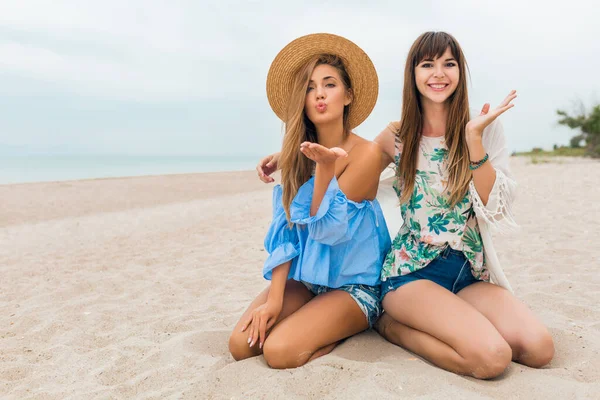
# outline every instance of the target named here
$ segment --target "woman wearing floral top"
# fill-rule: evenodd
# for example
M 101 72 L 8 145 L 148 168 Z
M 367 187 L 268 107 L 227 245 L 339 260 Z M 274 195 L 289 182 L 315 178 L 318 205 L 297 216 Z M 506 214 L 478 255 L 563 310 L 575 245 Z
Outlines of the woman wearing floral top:
M 493 246 L 491 230 L 506 231 L 516 226 L 511 211 L 516 184 L 509 171 L 509 157 L 501 124 L 496 118 L 513 106 L 514 91 L 494 110 L 487 103 L 480 112 L 472 116 L 468 107 L 465 57 L 457 41 L 449 34 L 442 32 L 425 32 L 414 42 L 407 58 L 404 79 L 402 120 L 390 123 L 376 138 L 384 153 L 382 171 L 394 162 L 396 179 L 394 185 L 403 221 L 382 268 L 382 301 L 385 312 L 374 327 L 388 340 L 425 358 L 438 366 L 453 372 L 484 379 L 500 376 L 512 360 L 531 367 L 541 367 L 550 362 L 554 354 L 553 340 L 545 327 L 522 302 L 512 295 L 512 290 L 501 268 Z M 273 181 L 269 176 L 278 166 L 278 154 L 261 159 L 257 167 L 259 178 L 265 182 Z M 385 187 L 380 186 L 379 198 L 390 227 L 395 217 L 386 208 Z
M 490 237 L 490 227 L 502 230 L 515 226 L 511 210 L 516 185 L 508 170 L 508 154 L 501 125 L 496 118 L 513 106 L 514 91 L 494 110 L 486 104 L 479 115 L 472 116 L 468 107 L 465 58 L 460 46 L 452 36 L 443 32 L 426 32 L 417 39 L 410 50 L 406 64 L 403 99 L 402 120 L 389 125 L 376 139 L 387 155 L 384 166 L 393 160 L 397 170 L 394 187 L 399 198 L 403 224 L 393 242 L 382 269 L 382 301 L 385 312 L 375 328 L 387 339 L 450 371 L 483 379 L 500 376 L 512 360 L 533 367 L 540 367 L 550 362 L 554 353 L 553 341 L 547 330 L 525 305 L 515 298 L 497 260 Z

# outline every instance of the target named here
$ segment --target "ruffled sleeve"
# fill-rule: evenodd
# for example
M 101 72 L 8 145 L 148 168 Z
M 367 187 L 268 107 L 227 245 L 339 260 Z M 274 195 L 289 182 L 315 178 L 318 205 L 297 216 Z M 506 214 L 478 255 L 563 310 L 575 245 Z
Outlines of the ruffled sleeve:
M 333 246 L 349 240 L 351 236 L 348 231 L 348 201 L 344 193 L 340 190 L 337 179 L 334 177 L 330 182 L 323 199 L 317 212 L 314 216 L 310 216 L 310 210 L 314 187 L 314 178 L 312 178 L 301 187 L 293 201 L 290 210 L 291 222 L 301 225 L 306 225 L 311 239 L 322 244 Z
M 293 259 L 299 255 L 299 242 L 297 233 L 294 227 L 289 228 L 282 202 L 282 189 L 280 185 L 276 185 L 273 191 L 273 216 L 272 221 L 264 241 L 264 246 L 269 255 L 264 264 L 263 271 L 263 277 L 269 281 L 272 277 L 272 270 L 284 263 Z M 293 268 L 290 268 L 288 279 L 293 276 Z
M 484 205 L 476 189 L 473 181 L 470 182 L 469 190 L 473 203 L 475 212 L 479 220 L 485 222 L 492 231 L 506 232 L 516 229 L 518 226 L 514 218 L 512 205 L 516 192 L 517 183 L 512 177 L 509 167 L 509 153 L 507 148 L 502 125 L 499 120 L 495 120 L 483 133 L 483 144 L 489 156 L 489 159 L 496 172 L 496 179 L 489 196 L 487 204 Z

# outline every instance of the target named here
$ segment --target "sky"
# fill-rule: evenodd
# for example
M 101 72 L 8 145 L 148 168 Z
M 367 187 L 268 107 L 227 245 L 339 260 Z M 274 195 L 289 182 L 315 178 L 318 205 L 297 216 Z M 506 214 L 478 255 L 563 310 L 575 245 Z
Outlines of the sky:
M 446 31 L 455 36 L 463 48 L 470 70 L 469 96 L 472 108 L 479 109 L 486 101 L 497 106 L 512 88 L 518 91 L 515 107 L 501 117 L 510 150 L 524 151 L 536 147 L 551 148 L 553 144 L 567 144 L 576 131 L 557 125 L 556 109 L 577 111 L 579 102 L 588 107 L 600 102 L 600 25 L 597 21 L 598 12 L 592 1 L 573 0 L 554 5 L 547 1 L 505 0 L 501 2 L 466 0 L 440 1 L 250 1 L 173 1 L 139 0 L 68 1 L 0 0 L 0 154 L 47 153 L 89 154 L 259 156 L 278 150 L 282 141 L 282 126 L 268 105 L 265 88 L 266 76 L 271 62 L 280 49 L 295 38 L 309 33 L 326 32 L 345 36 L 364 49 L 376 65 L 380 81 L 379 98 L 372 115 L 354 131 L 371 140 L 391 121 L 400 119 L 403 68 L 410 45 L 423 31 Z

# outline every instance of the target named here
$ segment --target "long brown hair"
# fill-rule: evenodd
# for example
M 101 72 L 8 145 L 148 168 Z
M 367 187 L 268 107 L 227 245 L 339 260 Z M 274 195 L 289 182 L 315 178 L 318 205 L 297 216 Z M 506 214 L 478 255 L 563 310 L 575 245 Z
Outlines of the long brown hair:
M 343 84 L 347 90 L 351 90 L 351 83 L 342 60 L 338 56 L 327 54 L 322 54 L 313 57 L 297 72 L 287 108 L 287 117 L 284 122 L 285 126 L 285 131 L 279 163 L 281 167 L 283 192 L 282 200 L 288 221 L 290 220 L 290 206 L 300 187 L 310 179 L 315 163 L 300 152 L 300 144 L 305 141 L 317 142 L 317 133 L 314 124 L 310 121 L 305 112 L 306 95 L 311 76 L 315 68 L 320 65 L 327 64 L 337 69 Z M 351 132 L 348 125 L 348 114 L 352 103 L 344 108 L 343 118 L 344 138 Z
M 452 207 L 462 200 L 467 191 L 472 174 L 469 168 L 468 150 L 465 135 L 465 128 L 470 118 L 469 111 L 467 80 L 468 67 L 462 50 L 455 38 L 446 32 L 426 32 L 419 36 L 413 44 L 409 52 L 406 63 L 404 77 L 402 116 L 399 130 L 396 135 L 396 140 L 402 148 L 397 174 L 402 190 L 400 203 L 408 203 L 413 193 L 415 183 L 420 142 L 422 137 L 423 121 L 423 111 L 419 93 L 415 80 L 415 67 L 424 60 L 438 58 L 449 48 L 458 65 L 460 76 L 457 88 L 447 101 L 449 110 L 446 126 L 445 139 L 448 150 L 448 171 L 449 175 L 447 190 L 450 196 L 450 203 Z

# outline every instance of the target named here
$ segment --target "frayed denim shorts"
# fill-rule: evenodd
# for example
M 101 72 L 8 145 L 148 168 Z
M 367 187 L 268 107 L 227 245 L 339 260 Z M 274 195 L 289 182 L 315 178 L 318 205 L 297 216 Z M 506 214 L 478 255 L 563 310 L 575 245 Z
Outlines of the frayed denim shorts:
M 383 311 L 380 299 L 381 298 L 379 286 L 372 286 L 360 284 L 351 284 L 342 286 L 338 288 L 330 288 L 330 287 L 302 282 L 314 295 L 317 295 L 329 292 L 335 290 L 340 290 L 349 293 L 350 295 L 357 304 L 365 316 L 370 327 L 372 327 L 381 315 Z
M 405 275 L 389 278 L 381 283 L 381 300 L 388 293 L 397 289 L 407 283 L 423 279 L 432 281 L 456 294 L 467 286 L 480 281 L 473 276 L 471 272 L 471 265 L 462 252 L 453 249 L 448 246 L 440 255 L 423 268 Z

